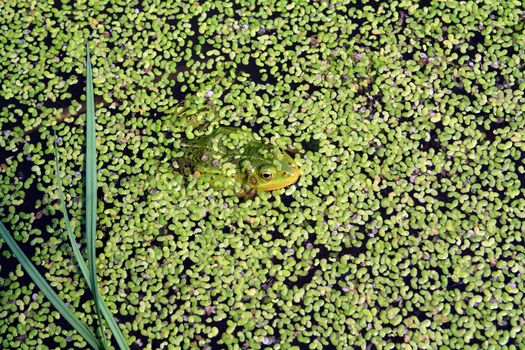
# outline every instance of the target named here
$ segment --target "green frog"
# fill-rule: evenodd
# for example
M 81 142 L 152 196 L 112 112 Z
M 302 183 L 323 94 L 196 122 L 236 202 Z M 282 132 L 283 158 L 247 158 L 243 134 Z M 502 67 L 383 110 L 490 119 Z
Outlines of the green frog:
M 220 189 L 235 187 L 243 189 L 238 193 L 240 197 L 258 190 L 271 191 L 289 186 L 298 180 L 300 173 L 299 167 L 290 155 L 273 146 L 259 140 L 252 131 L 246 129 L 220 126 L 208 134 L 186 141 L 181 144 L 185 154 L 178 160 L 179 166 L 186 174 L 191 173 L 201 181 L 209 182 L 212 187 Z

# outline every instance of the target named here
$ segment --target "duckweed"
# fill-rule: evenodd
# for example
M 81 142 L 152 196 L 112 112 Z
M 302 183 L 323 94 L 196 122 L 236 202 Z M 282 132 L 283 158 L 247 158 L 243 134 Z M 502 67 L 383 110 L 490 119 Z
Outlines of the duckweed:
M 346 348 L 374 346 L 381 348 L 420 348 L 442 346 L 453 348 L 516 348 L 523 344 L 525 251 L 522 220 L 525 216 L 524 155 L 524 6 L 519 2 L 432 1 L 356 4 L 352 1 L 240 2 L 154 1 L 150 3 L 108 1 L 91 6 L 10 1 L 1 3 L 0 70 L 0 217 L 58 293 L 91 326 L 93 306 L 69 249 L 54 181 L 53 129 L 59 137 L 65 193 L 79 242 L 81 232 L 84 119 L 81 111 L 84 41 L 91 41 L 96 94 L 102 97 L 97 107 L 99 186 L 98 266 L 101 292 L 133 347 L 147 349 L 172 348 Z M 264 139 L 294 154 L 303 174 L 295 186 L 241 201 L 232 190 L 220 191 L 178 172 L 179 144 L 201 132 L 194 124 L 203 122 L 248 127 Z M 84 348 L 88 345 L 53 310 L 0 241 L 0 348 Z M 193 112 L 181 116 L 181 103 Z

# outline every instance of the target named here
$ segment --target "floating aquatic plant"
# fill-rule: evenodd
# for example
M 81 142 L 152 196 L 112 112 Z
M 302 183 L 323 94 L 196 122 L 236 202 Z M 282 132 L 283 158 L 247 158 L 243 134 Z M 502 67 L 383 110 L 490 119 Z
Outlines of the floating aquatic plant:
M 523 5 L 516 1 L 451 1 L 355 2 L 345 1 L 251 2 L 243 1 L 130 3 L 126 7 L 111 1 L 94 10 L 81 3 L 54 9 L 24 1 L 2 2 L 0 145 L 0 214 L 18 243 L 32 250 L 32 259 L 62 299 L 74 307 L 79 318 L 95 328 L 94 304 L 81 294 L 88 285 L 75 279 L 78 273 L 71 255 L 54 183 L 53 129 L 60 138 L 64 192 L 75 233 L 78 238 L 81 213 L 84 121 L 74 115 L 82 103 L 78 94 L 86 32 L 92 33 L 95 93 L 106 101 L 97 105 L 99 185 L 97 244 L 99 288 L 109 308 L 115 312 L 131 346 L 140 348 L 357 347 L 517 347 L 524 343 L 523 324 L 523 219 L 525 215 L 523 148 L 524 63 Z M 291 148 L 303 172 L 296 186 L 241 202 L 232 191 L 219 191 L 177 172 L 176 164 L 188 126 L 175 112 L 186 96 L 195 96 L 193 109 L 214 108 L 222 125 L 246 126 L 274 144 Z M 1 346 L 86 347 L 76 330 L 58 321 L 59 315 L 27 279 L 1 240 L 0 317 Z M 72 116 L 57 123 L 63 109 L 70 109 Z

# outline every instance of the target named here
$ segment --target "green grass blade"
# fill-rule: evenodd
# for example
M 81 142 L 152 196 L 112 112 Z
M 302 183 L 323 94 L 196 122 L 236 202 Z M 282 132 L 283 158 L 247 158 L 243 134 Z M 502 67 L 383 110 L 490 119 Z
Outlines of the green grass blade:
M 77 263 L 88 286 L 92 293 L 97 293 L 97 296 L 101 302 L 102 312 L 104 318 L 108 324 L 118 344 L 121 349 L 129 349 L 128 344 L 107 306 L 104 302 L 98 290 L 94 290 L 92 287 L 89 272 L 87 266 L 77 244 L 75 236 L 72 229 L 65 201 L 60 174 L 60 159 L 56 142 L 56 137 L 55 140 L 55 145 L 54 149 L 56 170 L 56 179 L 61 205 L 61 210 L 66 222 L 66 229 L 70 243 L 72 247 Z
M 96 145 L 95 122 L 94 99 L 92 77 L 92 69 L 90 59 L 89 45 L 86 42 L 86 141 L 86 218 L 85 222 L 86 226 L 87 244 L 89 271 L 89 278 L 96 311 L 99 324 L 99 331 L 103 344 L 107 346 L 107 340 L 105 335 L 102 315 L 101 311 L 102 307 L 98 290 L 96 267 L 96 226 L 97 190 L 96 175 L 97 171 L 96 164 Z
M 105 337 L 102 326 L 102 314 L 118 344 L 121 349 L 129 349 L 128 343 L 123 335 L 114 318 L 103 301 L 98 289 L 96 278 L 96 225 L 97 185 L 96 178 L 97 174 L 96 159 L 96 142 L 95 119 L 94 99 L 92 75 L 89 47 L 86 42 L 86 114 L 87 120 L 86 143 L 86 226 L 88 257 L 90 277 L 90 285 L 94 299 L 97 313 L 101 327 L 102 336 Z
M 43 292 L 46 297 L 59 312 L 84 339 L 95 349 L 103 349 L 101 345 L 96 337 L 86 324 L 80 321 L 61 299 L 59 297 L 45 279 L 38 271 L 34 265 L 25 254 L 6 228 L 0 220 L 0 235 L 5 241 L 17 259 L 39 289 Z
M 93 291 L 91 287 L 88 270 L 84 260 L 78 246 L 72 229 L 71 224 L 67 210 L 65 201 L 65 197 L 63 192 L 59 166 L 60 162 L 60 159 L 57 148 L 58 148 L 57 143 L 56 136 L 55 134 L 54 150 L 55 160 L 55 165 L 56 175 L 55 177 L 60 199 L 62 213 L 65 219 L 66 231 L 76 259 L 82 274 L 87 283 L 89 288 Z

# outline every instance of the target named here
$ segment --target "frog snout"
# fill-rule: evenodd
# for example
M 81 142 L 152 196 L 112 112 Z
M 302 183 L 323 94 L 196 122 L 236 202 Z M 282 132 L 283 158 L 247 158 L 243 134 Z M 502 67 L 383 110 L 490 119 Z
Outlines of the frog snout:
M 293 182 L 295 182 L 298 178 L 300 174 L 300 171 L 297 165 L 293 164 L 290 164 L 290 167 L 287 172 L 287 176 L 292 179 Z

